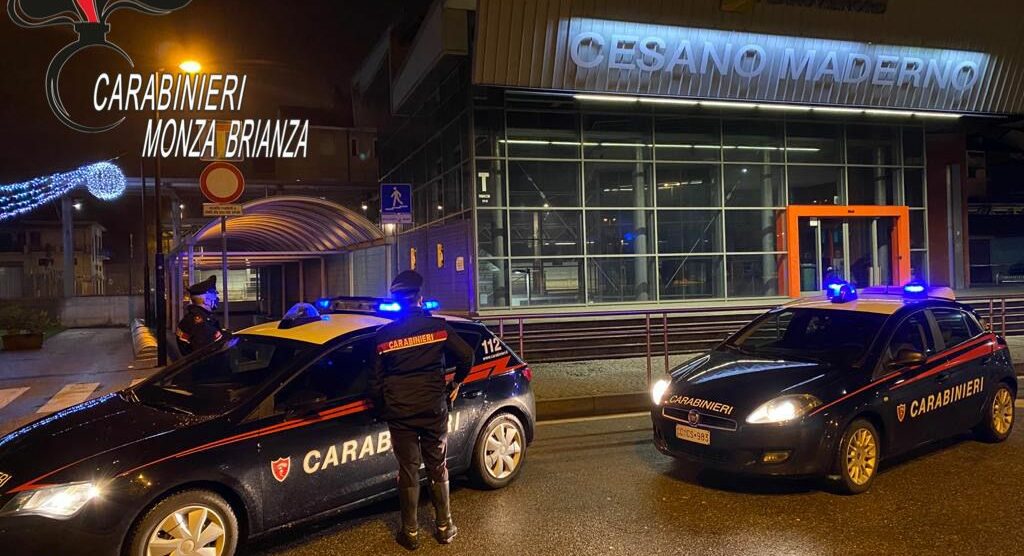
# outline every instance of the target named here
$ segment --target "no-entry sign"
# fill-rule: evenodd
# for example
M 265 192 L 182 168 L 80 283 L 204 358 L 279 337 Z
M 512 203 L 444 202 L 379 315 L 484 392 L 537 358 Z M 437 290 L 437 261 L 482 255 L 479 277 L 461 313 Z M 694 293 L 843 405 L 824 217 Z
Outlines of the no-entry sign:
M 231 203 L 237 200 L 243 194 L 245 182 L 243 175 L 237 167 L 227 162 L 213 162 L 204 168 L 200 176 L 200 188 L 205 197 L 215 203 Z

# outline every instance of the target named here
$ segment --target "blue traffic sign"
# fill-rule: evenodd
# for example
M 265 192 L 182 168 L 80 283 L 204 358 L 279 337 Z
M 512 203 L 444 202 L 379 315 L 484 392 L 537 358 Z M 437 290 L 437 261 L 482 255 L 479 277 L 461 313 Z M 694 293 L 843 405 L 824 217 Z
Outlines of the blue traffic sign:
M 380 211 L 382 224 L 394 223 L 412 223 L 412 184 L 382 184 L 380 193 L 381 207 Z

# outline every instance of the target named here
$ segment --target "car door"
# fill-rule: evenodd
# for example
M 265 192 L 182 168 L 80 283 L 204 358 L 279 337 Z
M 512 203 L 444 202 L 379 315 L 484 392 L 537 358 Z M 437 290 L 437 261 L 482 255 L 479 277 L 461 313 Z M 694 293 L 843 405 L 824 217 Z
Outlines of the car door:
M 944 369 L 934 376 L 934 400 L 931 406 L 936 418 L 938 430 L 942 436 L 977 425 L 986 397 L 986 368 L 993 349 L 991 343 L 981 340 L 982 329 L 968 313 L 956 308 L 932 308 L 930 312 L 943 349 L 942 353 Z
M 882 376 L 895 372 L 901 373 L 890 387 L 887 413 L 884 417 L 889 426 L 890 447 L 892 452 L 899 452 L 913 447 L 926 440 L 934 426 L 933 416 L 921 410 L 921 400 L 926 398 L 934 389 L 934 379 L 928 375 L 942 363 L 941 357 L 937 357 L 938 348 L 935 343 L 935 333 L 926 310 L 919 310 L 906 316 L 894 331 L 883 355 L 877 375 Z M 892 368 L 901 350 L 912 350 L 923 354 L 927 357 L 922 364 Z
M 370 405 L 367 394 L 370 369 L 375 355 L 372 336 L 364 336 L 345 343 L 320 357 L 281 388 L 268 401 L 264 428 L 267 432 L 260 439 L 260 452 L 263 459 L 264 515 L 266 526 L 271 527 L 336 508 L 378 493 L 387 471 L 393 469 L 390 436 L 384 423 L 377 419 Z

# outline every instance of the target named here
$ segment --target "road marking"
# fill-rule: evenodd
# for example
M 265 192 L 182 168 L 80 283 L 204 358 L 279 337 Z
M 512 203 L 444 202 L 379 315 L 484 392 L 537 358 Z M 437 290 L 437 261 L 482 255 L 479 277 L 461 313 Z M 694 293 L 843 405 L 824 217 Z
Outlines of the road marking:
M 146 379 L 145 377 L 141 378 L 137 378 L 133 379 L 132 380 L 129 385 L 129 387 L 133 387 Z
M 52 413 L 82 402 L 86 400 L 100 385 L 100 383 L 74 383 L 66 385 L 45 404 L 36 413 Z
M 636 412 L 632 413 L 617 414 L 607 415 L 603 415 L 564 419 L 539 421 L 537 426 L 546 425 L 563 424 L 615 419 L 630 418 L 649 415 L 649 412 Z
M 0 389 L 0 409 L 5 407 L 29 389 L 29 387 L 16 388 Z

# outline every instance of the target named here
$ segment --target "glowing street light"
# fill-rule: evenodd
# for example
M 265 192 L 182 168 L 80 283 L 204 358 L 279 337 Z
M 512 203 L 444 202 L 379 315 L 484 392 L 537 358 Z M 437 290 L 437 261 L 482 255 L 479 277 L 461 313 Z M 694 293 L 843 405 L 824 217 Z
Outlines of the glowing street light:
M 202 65 L 198 61 L 194 60 L 186 60 L 180 63 L 179 68 L 186 73 L 193 74 L 199 73 L 202 69 Z

